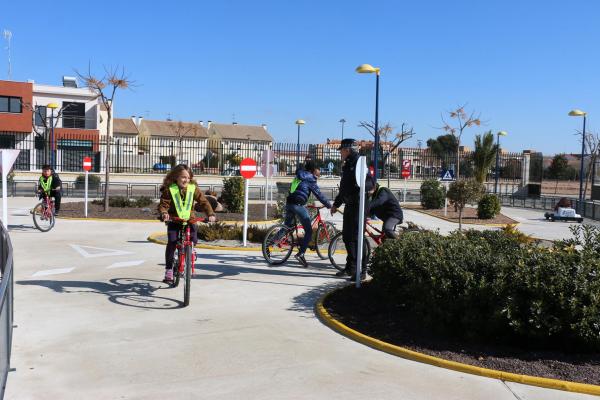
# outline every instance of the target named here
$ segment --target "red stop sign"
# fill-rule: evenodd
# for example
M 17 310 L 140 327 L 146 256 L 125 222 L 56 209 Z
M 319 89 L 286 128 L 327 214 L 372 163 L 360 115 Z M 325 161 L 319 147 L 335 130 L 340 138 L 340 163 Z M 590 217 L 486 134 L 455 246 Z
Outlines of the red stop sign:
M 243 159 L 240 165 L 240 172 L 242 176 L 246 179 L 250 179 L 254 177 L 256 173 L 256 169 L 257 165 L 254 159 L 250 158 L 246 158 L 244 159 Z
M 90 171 L 92 168 L 92 162 L 90 157 L 84 157 L 83 162 L 83 169 L 86 171 Z

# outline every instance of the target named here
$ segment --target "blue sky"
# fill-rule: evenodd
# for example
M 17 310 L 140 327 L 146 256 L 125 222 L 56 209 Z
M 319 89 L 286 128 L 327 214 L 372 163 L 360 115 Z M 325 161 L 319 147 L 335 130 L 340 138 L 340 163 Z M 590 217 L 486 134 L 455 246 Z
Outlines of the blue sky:
M 339 118 L 346 118 L 345 136 L 367 138 L 369 134 L 356 127 L 359 121 L 374 119 L 375 76 L 355 74 L 354 67 L 365 62 L 381 67 L 380 120 L 397 126 L 406 121 L 423 141 L 441 134 L 441 113 L 463 104 L 481 114 L 486 126 L 465 132 L 462 143 L 472 144 L 474 135 L 488 129 L 509 131 L 502 143 L 511 151 L 533 149 L 547 153 L 580 151 L 580 143 L 574 135 L 583 121 L 566 116 L 572 107 L 588 111 L 588 128 L 597 131 L 596 114 L 600 119 L 600 51 L 600 1 L 431 1 L 411 2 L 389 1 L 284 1 L 152 2 L 107 0 L 102 2 L 60 1 L 52 5 L 42 1 L 3 2 L 0 12 L 0 29 L 12 30 L 13 79 L 60 85 L 62 75 L 73 75 L 75 69 L 86 70 L 89 62 L 94 72 L 101 73 L 103 66 L 124 66 L 137 85 L 134 90 L 117 94 L 116 116 L 140 115 L 153 119 L 166 119 L 169 113 L 174 120 L 231 122 L 233 117 L 241 124 L 266 124 L 277 141 L 296 141 L 295 119 L 305 119 L 300 142 L 313 143 L 340 136 Z M 7 77 L 6 50 L 0 53 L 0 80 Z

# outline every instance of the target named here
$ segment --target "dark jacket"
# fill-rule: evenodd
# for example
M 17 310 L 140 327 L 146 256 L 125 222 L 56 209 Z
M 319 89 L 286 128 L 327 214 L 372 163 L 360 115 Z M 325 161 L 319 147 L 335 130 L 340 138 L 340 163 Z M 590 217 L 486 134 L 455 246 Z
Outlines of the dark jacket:
M 52 181 L 50 186 L 51 190 L 51 191 L 55 191 L 57 187 L 61 187 L 62 186 L 62 182 L 58 175 L 59 174 L 54 173 L 50 176 L 52 176 Z M 43 190 L 38 178 L 38 192 L 42 192 Z M 40 178 L 44 179 L 45 183 L 47 179 L 42 176 Z
M 328 208 L 331 208 L 331 203 L 327 198 L 320 190 L 315 176 L 310 172 L 303 169 L 298 169 L 296 172 L 296 178 L 300 180 L 300 182 L 294 192 L 289 194 L 287 198 L 287 203 L 299 205 L 304 205 L 306 204 L 311 193 L 313 193 L 322 204 Z
M 342 175 L 340 183 L 339 192 L 335 200 L 333 206 L 338 207 L 343 203 L 348 204 L 359 204 L 360 189 L 356 182 L 355 171 L 357 162 L 359 158 L 359 154 L 356 152 L 352 152 L 346 159 L 342 168 Z M 369 172 L 366 178 L 366 183 L 365 192 L 369 192 L 373 187 L 373 181 Z
M 377 216 L 380 219 L 384 221 L 392 217 L 399 219 L 401 224 L 403 220 L 403 213 L 398 201 L 392 192 L 386 187 L 379 186 L 373 195 L 370 204 L 369 214 Z

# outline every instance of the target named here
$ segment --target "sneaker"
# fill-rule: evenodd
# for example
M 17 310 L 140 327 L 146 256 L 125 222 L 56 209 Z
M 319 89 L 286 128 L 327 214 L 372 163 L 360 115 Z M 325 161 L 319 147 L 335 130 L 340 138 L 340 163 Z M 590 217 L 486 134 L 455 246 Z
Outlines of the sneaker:
M 348 276 L 351 274 L 347 271 L 349 270 L 343 269 L 345 270 L 338 271 L 335 275 L 335 276 L 340 277 Z
M 54 216 L 59 216 L 59 211 L 55 211 L 54 214 Z
M 174 281 L 173 273 L 173 269 L 166 269 L 165 272 L 165 276 L 163 280 L 164 283 L 172 284 Z
M 308 267 L 308 264 L 306 260 L 305 259 L 304 254 L 299 253 L 295 255 L 296 260 L 302 265 L 300 266 L 306 267 L 304 268 Z

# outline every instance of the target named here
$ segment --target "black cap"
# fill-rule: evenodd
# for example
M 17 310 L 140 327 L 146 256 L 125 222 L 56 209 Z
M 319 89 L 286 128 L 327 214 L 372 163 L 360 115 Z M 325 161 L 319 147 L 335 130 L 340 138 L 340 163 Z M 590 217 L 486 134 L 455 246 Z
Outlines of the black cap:
M 345 139 L 344 138 L 341 142 L 340 147 L 338 147 L 338 150 L 341 150 L 343 148 L 355 148 L 357 147 L 357 143 L 355 139 L 349 138 Z

